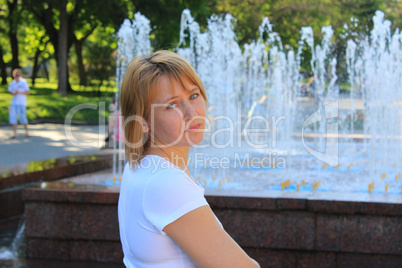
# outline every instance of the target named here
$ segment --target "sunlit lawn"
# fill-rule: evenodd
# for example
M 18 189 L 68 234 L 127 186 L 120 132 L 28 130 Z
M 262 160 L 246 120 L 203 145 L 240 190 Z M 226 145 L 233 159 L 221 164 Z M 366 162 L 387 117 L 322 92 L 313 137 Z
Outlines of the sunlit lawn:
M 44 79 L 37 79 L 34 87 L 30 84 L 30 79 L 27 79 L 30 85 L 30 93 L 27 100 L 27 116 L 30 121 L 42 118 L 56 120 L 63 123 L 70 110 L 75 107 L 79 109 L 73 115 L 72 120 L 77 121 L 82 121 L 94 123 L 99 121 L 99 116 L 105 118 L 109 113 L 108 109 L 112 95 L 115 90 L 114 82 L 110 81 L 109 85 L 101 87 L 101 97 L 98 97 L 98 88 L 94 86 L 83 87 L 76 84 L 71 84 L 76 93 L 70 94 L 64 98 L 57 93 L 57 82 L 48 82 Z M 7 86 L 0 85 L 0 122 L 4 123 L 8 122 L 8 111 L 12 96 L 7 90 Z M 93 104 L 89 108 L 79 104 Z

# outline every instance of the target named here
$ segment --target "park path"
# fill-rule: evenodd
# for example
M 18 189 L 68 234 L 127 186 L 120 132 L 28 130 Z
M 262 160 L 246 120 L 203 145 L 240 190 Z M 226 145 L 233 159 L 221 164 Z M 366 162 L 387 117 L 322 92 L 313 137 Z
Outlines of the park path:
M 12 165 L 30 161 L 46 160 L 47 159 L 80 154 L 90 154 L 99 152 L 101 147 L 104 146 L 104 141 L 106 130 L 105 125 L 76 125 L 66 126 L 63 124 L 55 124 L 46 123 L 42 124 L 35 124 L 29 125 L 29 138 L 25 138 L 25 131 L 23 126 L 18 126 L 18 135 L 16 139 L 9 139 L 12 135 L 12 126 L 0 126 L 0 167 Z

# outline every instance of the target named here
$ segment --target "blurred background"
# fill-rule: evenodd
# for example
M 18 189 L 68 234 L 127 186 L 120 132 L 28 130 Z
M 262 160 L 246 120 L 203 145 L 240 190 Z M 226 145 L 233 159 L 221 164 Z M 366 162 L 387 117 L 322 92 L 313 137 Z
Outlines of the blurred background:
M 301 36 L 300 28 L 304 26 L 311 26 L 314 31 L 315 44 L 320 44 L 322 36 L 321 27 L 331 25 L 334 30 L 332 54 L 338 58 L 337 69 L 339 87 L 347 91 L 347 72 L 344 54 L 348 38 L 361 38 L 368 34 L 373 25 L 372 20 L 376 10 L 385 11 L 385 19 L 392 21 L 392 31 L 402 26 L 402 2 L 398 0 L 285 0 L 281 1 L 265 0 L 217 0 L 211 1 L 197 0 L 58 0 L 0 0 L 0 124 L 8 124 L 8 108 L 12 97 L 7 91 L 7 86 L 11 81 L 11 70 L 20 67 L 31 88 L 31 93 L 28 98 L 27 111 L 30 122 L 41 119 L 53 120 L 62 122 L 70 109 L 80 103 L 97 103 L 101 101 L 110 102 L 111 97 L 116 90 L 115 80 L 117 39 L 116 34 L 125 18 L 131 19 L 138 10 L 149 19 L 152 27 L 151 36 L 151 46 L 155 49 L 176 49 L 179 39 L 181 13 L 186 8 L 190 9 L 193 17 L 200 25 L 201 31 L 205 30 L 209 18 L 213 13 L 219 16 L 229 13 L 235 18 L 234 29 L 240 46 L 257 39 L 259 34 L 258 28 L 264 17 L 268 16 L 275 32 L 279 33 L 283 43 L 296 49 Z M 75 114 L 73 120 L 95 123 L 99 121 L 99 111 L 86 109 Z M 309 49 L 305 48 L 301 71 L 307 79 L 312 76 Z M 345 37 L 344 33 L 346 28 L 354 34 Z M 106 109 L 104 116 L 108 116 L 110 111 Z

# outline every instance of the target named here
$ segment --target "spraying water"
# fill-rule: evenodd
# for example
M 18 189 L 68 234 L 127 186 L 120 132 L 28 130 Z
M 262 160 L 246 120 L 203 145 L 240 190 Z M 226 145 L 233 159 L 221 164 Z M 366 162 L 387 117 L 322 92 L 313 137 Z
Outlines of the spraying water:
M 24 242 L 25 236 L 24 238 L 25 223 L 23 220 L 21 225 L 21 222 L 18 228 L 17 232 L 10 246 L 11 247 L 4 248 L 0 248 L 0 260 L 3 259 L 14 259 L 23 256 L 23 250 Z
M 193 171 L 203 176 L 225 179 L 237 172 L 246 172 L 250 179 L 267 175 L 266 171 L 270 170 L 269 176 L 279 180 L 290 178 L 298 184 L 310 179 L 323 181 L 319 189 L 342 190 L 342 186 L 337 183 L 343 179 L 354 182 L 354 191 L 366 191 L 367 183 L 381 178 L 379 185 L 400 194 L 402 163 L 402 125 L 401 121 L 402 111 L 402 38 L 398 28 L 392 35 L 390 22 L 384 19 L 384 13 L 378 10 L 374 18 L 374 26 L 369 36 L 358 39 L 354 33 L 347 35 L 346 61 L 349 89 L 345 92 L 341 92 L 336 68 L 338 63 L 333 51 L 333 30 L 331 26 L 322 27 L 322 39 L 319 45 L 314 43 L 314 34 L 311 27 L 302 27 L 298 49 L 283 45 L 279 34 L 275 32 L 268 18 L 264 18 L 259 28 L 259 38 L 247 44 L 241 49 L 237 42 L 233 27 L 234 18 L 229 14 L 222 16 L 213 15 L 209 18 L 206 31 L 202 32 L 189 10 L 184 10 L 181 19 L 180 39 L 176 51 L 187 59 L 196 70 L 204 84 L 209 99 L 208 122 L 211 126 L 211 133 L 205 133 L 203 143 L 193 152 L 202 152 L 205 156 L 221 158 L 227 157 L 234 163 L 237 156 L 275 154 L 286 158 L 284 167 L 278 169 L 278 161 L 274 160 L 267 166 L 262 163 L 255 167 L 248 160 L 236 168 L 211 168 L 209 161 L 203 161 L 203 167 L 195 166 Z M 132 23 L 125 21 L 119 33 L 117 80 L 119 85 L 126 64 L 136 55 L 143 55 L 151 52 L 149 37 L 151 28 L 147 19 L 138 13 Z M 310 63 L 312 74 L 308 82 L 301 70 L 302 50 L 308 49 L 311 54 Z M 349 179 L 353 172 L 358 172 L 358 179 Z M 207 185 L 208 180 L 201 180 Z
M 118 40 L 118 48 L 116 60 L 116 83 L 118 91 L 115 94 L 115 101 L 114 105 L 115 109 L 114 114 L 115 118 L 114 123 L 114 130 L 115 135 L 120 134 L 119 140 L 116 136 L 113 140 L 113 146 L 114 150 L 113 157 L 113 183 L 116 183 L 116 178 L 118 178 L 120 183 L 122 173 L 124 154 L 123 131 L 117 129 L 122 127 L 121 113 L 119 97 L 119 93 L 121 86 L 121 82 L 127 67 L 132 59 L 137 56 L 150 54 L 152 50 L 149 35 L 151 31 L 150 22 L 148 19 L 139 12 L 136 12 L 132 21 L 125 19 L 117 34 Z

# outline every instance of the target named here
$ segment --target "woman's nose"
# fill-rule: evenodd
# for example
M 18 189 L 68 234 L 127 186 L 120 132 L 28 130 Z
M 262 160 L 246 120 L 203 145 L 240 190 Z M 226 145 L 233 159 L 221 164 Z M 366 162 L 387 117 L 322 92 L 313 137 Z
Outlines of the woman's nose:
M 184 111 L 182 111 L 184 116 L 184 120 L 187 122 L 188 121 L 196 115 L 197 115 L 196 111 L 192 104 L 188 102 L 187 102 L 183 105 Z

